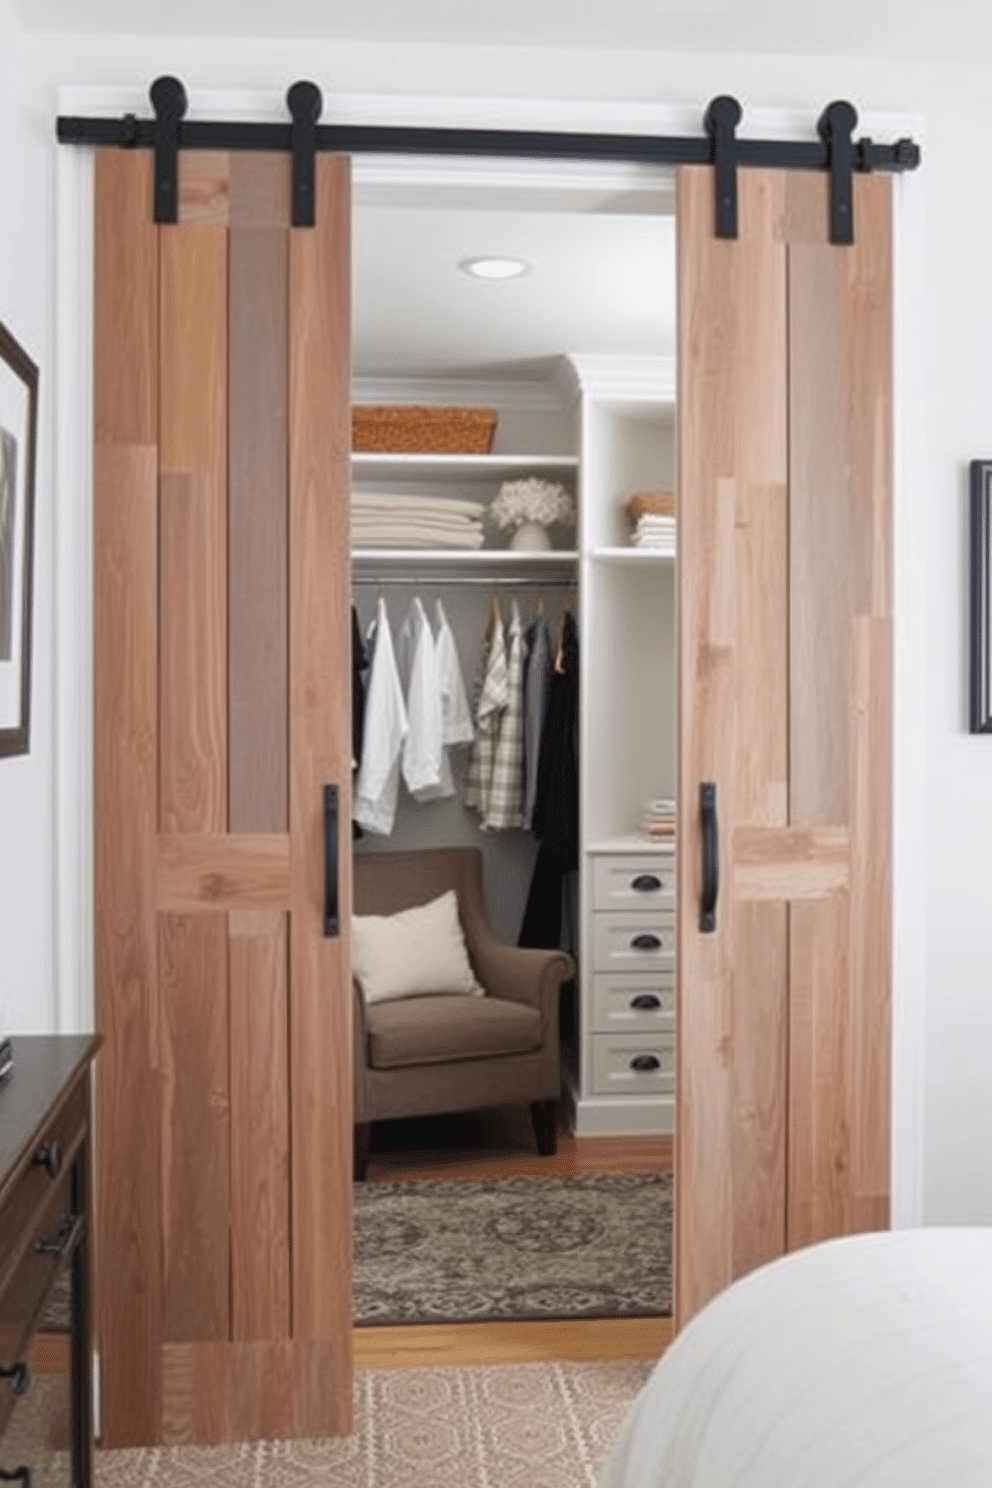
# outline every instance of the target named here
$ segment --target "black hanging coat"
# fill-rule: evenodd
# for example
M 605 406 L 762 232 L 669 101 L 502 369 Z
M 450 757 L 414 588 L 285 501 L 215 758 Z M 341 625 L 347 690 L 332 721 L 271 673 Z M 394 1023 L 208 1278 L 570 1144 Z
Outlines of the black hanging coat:
M 578 629 L 570 612 L 563 619 L 561 646 L 561 670 L 551 668 L 538 763 L 537 789 L 532 828 L 541 845 L 535 865 L 518 945 L 554 949 L 561 945 L 562 879 L 578 865 L 578 817 L 579 797 L 578 730 L 579 660 Z

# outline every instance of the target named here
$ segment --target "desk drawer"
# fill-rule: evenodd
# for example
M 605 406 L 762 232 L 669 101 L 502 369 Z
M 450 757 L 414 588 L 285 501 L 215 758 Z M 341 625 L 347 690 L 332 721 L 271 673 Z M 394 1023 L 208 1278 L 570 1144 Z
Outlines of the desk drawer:
M 55 1282 L 61 1265 L 66 1263 L 77 1222 L 72 1212 L 70 1175 L 67 1171 L 65 1181 L 60 1182 L 37 1218 L 30 1239 L 0 1296 L 0 1368 L 10 1368 L 24 1359 L 43 1306 Z M 0 1388 L 10 1390 L 9 1382 L 0 1380 Z
M 673 912 L 657 909 L 652 912 L 597 913 L 593 916 L 594 952 L 594 969 L 598 972 L 633 972 L 673 970 L 676 943 Z
M 641 1036 L 604 1034 L 593 1036 L 593 1093 L 599 1095 L 669 1095 L 674 1092 L 675 1080 L 674 1040 L 672 1035 Z
M 39 1212 L 57 1185 L 68 1182 L 72 1163 L 84 1135 L 89 1116 L 87 1086 L 85 1081 L 79 1084 L 33 1145 L 32 1157 L 51 1150 L 53 1142 L 58 1145 L 59 1161 L 54 1178 L 41 1162 L 33 1162 L 23 1169 L 0 1212 L 0 1292 L 5 1290 L 11 1268 L 19 1263 L 19 1252 L 24 1246 L 26 1233 L 34 1228 Z
M 675 902 L 675 859 L 672 853 L 622 855 L 595 855 L 593 862 L 593 906 L 595 910 L 643 910 L 659 906 L 672 910 Z
M 674 972 L 663 970 L 655 973 L 639 974 L 615 973 L 596 973 L 593 978 L 593 1028 L 595 1032 L 608 1033 L 664 1034 L 673 1032 L 675 1024 Z

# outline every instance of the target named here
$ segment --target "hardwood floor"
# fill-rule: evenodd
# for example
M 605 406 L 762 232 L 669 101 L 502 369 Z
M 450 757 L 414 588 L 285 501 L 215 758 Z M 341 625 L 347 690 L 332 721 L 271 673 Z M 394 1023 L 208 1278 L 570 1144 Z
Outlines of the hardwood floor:
M 526 1107 L 502 1107 L 460 1115 L 378 1123 L 373 1128 L 367 1181 L 392 1182 L 429 1178 L 444 1179 L 547 1175 L 560 1176 L 586 1172 L 637 1171 L 672 1171 L 673 1140 L 670 1136 L 578 1137 L 569 1129 L 563 1109 L 559 1114 L 558 1151 L 554 1157 L 539 1156 Z M 654 1359 L 664 1350 L 673 1335 L 671 1318 L 644 1318 L 354 1328 L 354 1366 L 359 1369 L 470 1363 L 502 1363 L 559 1360 Z

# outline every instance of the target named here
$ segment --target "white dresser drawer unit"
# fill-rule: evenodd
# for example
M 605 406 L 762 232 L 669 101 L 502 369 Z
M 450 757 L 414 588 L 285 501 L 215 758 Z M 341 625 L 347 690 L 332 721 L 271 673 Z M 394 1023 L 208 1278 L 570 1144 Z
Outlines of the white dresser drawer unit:
M 669 970 L 674 967 L 675 943 L 674 913 L 661 909 L 642 913 L 626 912 L 598 912 L 593 916 L 594 968 L 597 972 L 635 972 Z
M 598 1035 L 593 1038 L 593 1090 L 595 1094 L 607 1096 L 632 1095 L 671 1095 L 674 1091 L 674 1040 L 672 1035 L 641 1036 L 633 1035 Z
M 593 1030 L 598 1033 L 631 1033 L 652 1035 L 673 1032 L 675 1024 L 674 972 L 664 970 L 654 973 L 595 973 L 593 980 Z
M 642 910 L 659 906 L 673 910 L 675 899 L 675 861 L 673 853 L 659 854 L 603 855 L 595 857 L 593 865 L 593 905 L 595 910 Z

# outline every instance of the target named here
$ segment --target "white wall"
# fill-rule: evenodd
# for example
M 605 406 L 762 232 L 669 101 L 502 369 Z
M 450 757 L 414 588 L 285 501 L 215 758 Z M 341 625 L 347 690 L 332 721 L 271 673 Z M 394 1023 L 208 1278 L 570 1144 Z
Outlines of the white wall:
M 24 87 L 21 32 L 9 0 L 0 0 L 0 303 L 0 319 L 40 367 L 40 438 L 36 487 L 33 650 L 30 754 L 0 760 L 0 1033 L 49 1031 L 56 1026 L 57 1006 L 54 953 L 55 885 L 53 850 L 53 602 L 50 359 L 46 354 L 45 306 L 49 291 L 42 258 L 46 235 L 36 171 L 40 152 L 31 145 L 27 124 L 28 104 Z
M 912 466 L 901 472 L 900 512 L 903 589 L 897 599 L 901 736 L 896 740 L 901 839 L 913 867 L 900 883 L 896 911 L 906 929 L 894 993 L 909 1011 L 897 1024 L 912 1071 L 918 1030 L 926 1034 L 926 1102 L 903 1109 L 903 1120 L 921 1122 L 922 1175 L 909 1172 L 904 1213 L 936 1222 L 992 1221 L 992 1081 L 986 1072 L 992 1044 L 992 994 L 986 969 L 992 959 L 992 882 L 983 835 L 992 824 L 992 741 L 965 734 L 966 561 L 965 472 L 969 457 L 992 454 L 992 402 L 986 352 L 992 329 L 992 277 L 987 270 L 992 204 L 981 164 L 992 141 L 992 110 L 982 67 L 868 62 L 858 59 L 761 58 L 566 51 L 396 47 L 135 37 L 25 37 L 22 121 L 44 166 L 45 212 L 38 249 L 46 263 L 43 368 L 53 361 L 54 276 L 51 270 L 55 89 L 59 83 L 142 86 L 164 71 L 177 72 L 190 88 L 285 88 L 298 77 L 313 77 L 325 94 L 325 119 L 335 117 L 335 94 L 357 92 L 689 104 L 699 112 L 714 94 L 732 91 L 747 107 L 792 110 L 808 126 L 832 97 L 848 97 L 862 110 L 919 114 L 925 123 L 924 168 L 912 187 L 915 218 L 910 254 L 923 263 L 905 331 L 914 426 L 906 438 Z M 18 966 L 11 1022 L 21 1027 L 39 1023 L 34 987 L 51 985 L 52 892 L 47 885 L 51 792 L 45 778 L 49 749 L 42 743 L 27 765 L 0 769 L 3 967 Z M 9 0 L 0 0 L 0 58 L 9 21 Z M 0 287 L 10 301 L 10 267 L 0 260 Z M 20 840 L 28 823 L 39 835 L 30 849 Z M 42 643 L 41 669 L 50 679 L 53 664 Z M 0 111 L 10 109 L 9 89 L 0 87 Z M 50 583 L 43 576 L 38 607 L 45 605 Z M 38 332 L 37 306 L 23 329 Z M 917 1020 L 913 988 L 925 991 Z

